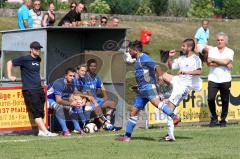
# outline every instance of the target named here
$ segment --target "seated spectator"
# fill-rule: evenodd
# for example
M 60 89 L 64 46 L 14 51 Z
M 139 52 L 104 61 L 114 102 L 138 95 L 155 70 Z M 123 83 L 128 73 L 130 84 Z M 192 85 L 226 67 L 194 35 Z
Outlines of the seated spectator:
M 29 9 L 32 5 L 32 2 L 27 0 L 23 0 L 23 4 L 22 5 L 18 10 L 17 14 L 18 20 L 18 29 L 26 29 L 31 28 L 33 27 L 33 23 L 32 16 L 30 14 Z
M 41 1 L 39 0 L 35 0 L 33 3 L 33 9 L 30 10 L 30 14 L 33 20 L 33 28 L 40 28 L 42 26 L 42 22 L 43 16 L 41 9 Z
M 108 18 L 106 16 L 102 16 L 100 19 L 100 25 L 98 26 L 103 27 L 107 26 Z
M 81 3 L 79 3 L 74 10 L 70 10 L 60 21 L 58 25 L 59 26 L 63 26 L 66 21 L 70 22 L 72 26 L 78 26 L 80 25 L 81 17 L 81 12 L 83 11 L 84 7 L 85 6 Z
M 117 17 L 113 17 L 112 20 L 112 24 L 109 26 L 114 27 L 118 27 L 119 25 L 119 19 Z
M 86 21 L 82 21 L 79 26 L 89 26 L 89 23 Z
M 72 25 L 67 19 L 66 22 L 65 20 L 62 26 L 69 27 L 73 26 Z
M 108 120 L 111 121 L 111 119 L 116 108 L 116 103 L 110 99 L 108 98 L 107 93 L 102 81 L 99 76 L 98 76 L 96 72 L 97 68 L 97 61 L 94 59 L 89 59 L 87 63 L 88 71 L 85 78 L 86 79 L 86 83 L 88 87 L 89 91 L 90 94 L 94 97 L 98 104 L 102 109 L 103 112 L 106 112 L 105 115 Z M 100 89 L 103 95 L 103 98 L 99 98 L 97 95 L 97 89 Z
M 42 22 L 42 25 L 43 27 L 52 26 L 54 25 L 56 19 L 54 11 L 55 7 L 53 2 L 50 2 L 48 7 L 48 11 L 44 14 Z
M 90 16 L 90 20 L 88 25 L 91 26 L 96 26 L 97 24 L 97 19 L 95 15 L 91 15 L 93 16 Z

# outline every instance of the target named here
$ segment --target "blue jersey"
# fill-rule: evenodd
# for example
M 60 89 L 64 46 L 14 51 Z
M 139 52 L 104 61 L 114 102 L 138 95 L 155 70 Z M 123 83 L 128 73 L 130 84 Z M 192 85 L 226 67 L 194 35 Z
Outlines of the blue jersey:
M 76 78 L 74 78 L 74 84 L 77 90 L 83 93 L 87 93 L 85 92 L 89 91 L 89 89 L 88 85 L 86 81 L 86 78 L 78 77 Z
M 141 53 L 136 62 L 135 63 L 135 76 L 138 87 L 140 89 L 144 88 L 146 85 L 151 84 L 156 84 L 156 77 L 155 73 L 156 63 L 151 57 L 144 53 Z
M 51 84 L 49 84 L 48 89 L 48 93 L 47 91 L 48 96 L 48 100 L 51 105 L 50 101 L 51 102 L 56 101 L 56 100 L 55 96 L 57 95 L 61 96 L 63 100 L 68 100 L 71 95 L 74 91 L 75 90 L 75 86 L 73 82 L 71 84 L 67 84 L 66 80 L 65 78 L 61 78 L 56 80 Z
M 86 91 L 90 91 L 91 95 L 95 96 L 94 97 L 98 96 L 96 94 L 96 92 L 98 88 L 102 88 L 103 84 L 103 83 L 99 76 L 98 75 L 94 75 L 94 76 L 89 74 L 88 72 L 85 77 L 86 87 L 88 90 Z
M 41 59 L 40 57 L 34 58 L 30 55 L 26 55 L 28 56 L 22 56 L 18 58 L 13 59 L 12 62 L 13 66 L 20 66 L 22 82 L 23 86 L 23 88 L 21 89 L 26 90 L 38 89 L 42 88 L 41 84 L 40 71 L 40 65 Z

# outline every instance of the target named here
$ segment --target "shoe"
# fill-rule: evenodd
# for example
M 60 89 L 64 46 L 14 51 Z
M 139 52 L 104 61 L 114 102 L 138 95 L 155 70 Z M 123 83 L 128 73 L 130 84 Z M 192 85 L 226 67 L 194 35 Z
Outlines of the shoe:
M 49 131 L 46 133 L 42 132 L 44 131 L 39 130 L 38 136 L 45 137 L 53 137 L 58 136 L 58 134 L 49 132 Z
M 122 136 L 124 137 L 120 137 L 114 140 L 124 142 L 130 142 L 130 139 L 132 139 L 126 136 Z
M 227 122 L 225 120 L 221 120 L 220 123 L 220 127 L 227 127 Z
M 164 138 L 165 141 L 169 141 L 170 142 L 175 141 L 175 137 L 174 136 L 166 135 Z
M 113 125 L 109 123 L 104 123 L 106 124 L 102 127 L 105 129 L 109 131 L 113 131 L 114 130 L 114 126 Z
M 178 125 L 179 122 L 181 122 L 181 118 L 177 115 L 176 116 L 173 120 L 173 123 L 174 125 Z
M 80 129 L 79 132 L 79 134 L 83 135 L 86 134 L 83 129 Z
M 71 134 L 69 130 L 65 131 L 63 133 L 64 136 L 71 136 Z
M 218 121 L 219 120 L 215 119 L 212 118 L 209 124 L 209 127 L 215 127 L 217 125 Z

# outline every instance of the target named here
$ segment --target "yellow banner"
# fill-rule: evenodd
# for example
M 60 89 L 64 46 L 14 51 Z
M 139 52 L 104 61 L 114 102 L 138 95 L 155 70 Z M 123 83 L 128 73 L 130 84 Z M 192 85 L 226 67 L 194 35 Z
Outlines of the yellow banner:
M 207 102 L 207 97 L 208 93 L 207 88 L 207 81 L 203 82 L 202 90 L 198 92 L 191 92 L 180 104 L 177 108 L 177 114 L 179 114 L 182 120 L 182 122 L 206 122 L 210 121 L 210 113 Z M 229 109 L 227 120 L 240 120 L 240 81 L 232 81 Z M 153 106 L 149 102 L 148 107 L 148 118 L 149 124 L 152 124 L 165 123 L 166 121 L 167 116 L 161 111 L 160 111 Z M 217 94 L 216 101 L 217 113 L 219 117 L 221 113 L 221 99 L 219 94 Z
M 25 130 L 32 129 L 32 126 L 35 126 L 34 123 L 33 119 L 28 115 L 28 111 L 24 102 L 24 99 L 22 95 L 22 91 L 21 87 L 8 87 L 4 88 L 0 88 L 0 131 L 3 130 L 9 130 L 13 131 L 18 130 Z M 45 112 L 46 116 L 44 121 L 47 126 L 47 117 L 46 106 L 45 108 Z

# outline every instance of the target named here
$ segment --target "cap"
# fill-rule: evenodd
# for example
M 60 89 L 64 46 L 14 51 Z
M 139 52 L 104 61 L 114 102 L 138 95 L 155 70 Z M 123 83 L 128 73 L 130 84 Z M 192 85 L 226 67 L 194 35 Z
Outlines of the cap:
M 30 44 L 30 48 L 39 49 L 43 48 L 40 44 L 39 42 L 35 41 Z

